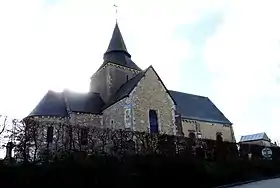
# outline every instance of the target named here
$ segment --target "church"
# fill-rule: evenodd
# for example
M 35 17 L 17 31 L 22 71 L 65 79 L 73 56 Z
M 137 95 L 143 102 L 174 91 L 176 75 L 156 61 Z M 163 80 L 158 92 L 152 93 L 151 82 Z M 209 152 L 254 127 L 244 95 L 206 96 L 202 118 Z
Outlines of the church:
M 195 137 L 216 140 L 219 135 L 224 141 L 235 142 L 234 134 L 232 124 L 224 115 L 213 103 L 209 98 L 177 91 L 168 90 L 154 68 L 150 66 L 144 70 L 140 68 L 132 61 L 131 56 L 127 49 L 118 25 L 118 23 L 116 23 L 108 48 L 103 57 L 103 62 L 96 72 L 91 77 L 90 88 L 87 93 L 78 93 L 67 90 L 60 92 L 48 91 L 39 103 L 27 117 L 35 120 L 39 120 L 45 122 L 67 120 L 71 125 L 94 126 L 102 128 L 119 129 L 124 129 L 134 131 L 174 135 L 183 135 L 187 137 Z

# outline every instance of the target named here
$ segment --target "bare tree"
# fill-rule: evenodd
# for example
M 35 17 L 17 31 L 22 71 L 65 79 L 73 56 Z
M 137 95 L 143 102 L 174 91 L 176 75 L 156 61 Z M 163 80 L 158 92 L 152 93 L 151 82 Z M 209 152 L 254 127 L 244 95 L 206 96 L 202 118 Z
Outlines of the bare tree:
M 8 135 L 9 139 L 15 142 L 14 152 L 15 154 L 14 156 L 16 160 L 22 161 L 24 162 L 28 162 L 30 158 L 29 152 L 30 148 L 30 143 L 31 137 L 30 139 L 31 134 L 29 133 L 29 129 L 25 126 L 30 122 L 27 122 L 27 124 L 23 121 L 20 121 L 16 119 L 15 119 L 11 122 L 13 123 L 12 128 L 7 131 L 11 134 Z
M 91 127 L 89 130 L 89 135 L 88 142 L 89 140 L 88 147 L 89 153 L 92 154 L 98 153 L 100 144 L 100 142 L 97 135 L 98 131 L 98 129 L 101 129 L 96 127 Z
M 0 115 L 0 118 L 4 118 L 3 122 L 1 122 L 0 127 L 0 134 L 1 136 L 3 132 L 4 133 L 5 130 L 7 125 L 7 116 Z
M 55 130 L 54 145 L 55 143 L 55 151 L 60 152 L 63 147 L 63 143 L 62 145 L 64 138 L 65 134 L 64 125 L 63 123 L 60 123 L 54 126 Z
M 6 138 L 4 134 L 2 134 L 6 131 L 7 127 L 7 116 L 0 115 L 0 149 L 4 149 L 2 148 L 6 147 L 5 138 Z

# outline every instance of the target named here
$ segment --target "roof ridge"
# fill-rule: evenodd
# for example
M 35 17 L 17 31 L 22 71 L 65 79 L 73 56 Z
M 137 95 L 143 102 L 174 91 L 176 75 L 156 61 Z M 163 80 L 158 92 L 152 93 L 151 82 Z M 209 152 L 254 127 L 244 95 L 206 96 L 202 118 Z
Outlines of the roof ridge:
M 116 92 L 116 94 L 127 84 L 125 83 L 131 82 L 136 79 L 138 78 L 138 75 L 140 77 L 138 81 L 134 84 L 133 83 L 134 87 L 132 87 L 132 89 L 127 93 L 130 93 L 135 87 L 145 74 L 147 71 L 147 69 L 139 73 L 132 78 L 130 79 L 126 82 L 122 84 Z
M 62 93 L 66 92 L 76 94 L 95 94 L 100 95 L 100 93 L 91 91 L 81 92 L 70 90 L 64 90 Z
M 222 112 L 208 97 L 197 95 L 185 93 L 179 91 L 169 90 L 171 94 L 174 97 L 178 104 L 176 108 L 181 113 L 182 117 L 186 118 L 190 118 L 209 122 L 225 124 L 232 124 L 229 120 Z
M 48 90 L 35 107 L 29 114 L 26 118 L 28 117 L 37 116 L 56 116 L 65 117 L 68 115 L 66 109 L 65 103 L 63 97 L 63 93 L 61 92 L 57 92 L 52 90 Z
M 136 76 L 141 76 L 141 77 L 145 75 L 147 71 L 150 67 L 149 65 L 149 67 L 137 74 L 135 76 L 128 80 L 120 86 L 116 92 L 117 94 L 118 92 L 127 82 L 131 82 L 131 81 L 136 79 L 138 77 Z M 136 84 L 143 78 L 140 78 L 137 83 L 134 84 Z M 140 75 L 141 74 L 143 75 Z
M 47 95 L 49 93 L 62 94 L 64 92 L 62 91 L 55 91 L 50 89 L 44 94 Z
M 104 106 L 103 110 L 107 108 L 117 102 L 130 95 L 130 94 L 133 90 L 146 74 L 148 70 L 150 70 L 151 69 L 156 75 L 158 79 L 162 84 L 166 91 L 169 95 L 175 104 L 176 104 L 176 102 L 173 97 L 169 92 L 169 91 L 165 86 L 160 77 L 155 70 L 151 64 L 150 66 L 143 71 L 139 73 L 135 76 L 120 86 L 115 95 L 114 98 L 111 99 L 109 103 Z M 128 87 L 128 88 L 123 88 L 127 86 L 128 86 L 129 83 L 133 84 Z M 124 92 L 122 93 L 118 93 L 124 90 Z
M 252 135 L 263 134 L 267 134 L 264 132 L 256 132 L 258 133 L 254 133 L 243 135 L 241 136 L 247 136 Z
M 170 90 L 168 91 L 175 92 L 184 94 L 196 96 L 206 98 L 210 99 L 208 97 L 200 95 L 189 93 L 184 92 L 180 91 Z

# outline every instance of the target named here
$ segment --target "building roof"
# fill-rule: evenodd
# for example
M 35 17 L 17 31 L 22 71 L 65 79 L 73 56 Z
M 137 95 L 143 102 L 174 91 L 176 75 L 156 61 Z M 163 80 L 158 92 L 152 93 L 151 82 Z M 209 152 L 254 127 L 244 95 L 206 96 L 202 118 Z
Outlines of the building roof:
M 125 54 L 129 57 L 131 57 L 131 56 L 128 52 L 124 41 L 118 25 L 118 22 L 117 24 L 116 22 L 115 27 L 113 31 L 112 37 L 109 44 L 107 51 L 106 50 L 105 54 L 108 53 L 109 53 L 117 51 L 127 53 Z
M 104 105 L 104 103 L 101 97 L 100 98 L 100 94 L 91 92 L 85 93 L 77 93 L 70 91 L 66 91 L 66 90 L 62 93 L 60 93 L 52 91 L 48 91 L 47 93 L 42 99 L 36 107 L 28 116 L 28 117 L 37 116 L 49 116 L 62 117 L 66 117 L 68 116 L 67 109 L 67 105 L 71 111 L 74 112 L 86 113 L 99 114 L 101 113 L 101 110 Z
M 164 88 L 165 88 L 167 93 L 169 93 L 170 96 L 176 105 L 176 102 L 170 94 L 169 92 L 160 78 L 152 66 L 149 66 L 147 69 L 139 73 L 134 77 L 129 80 L 120 87 L 115 95 L 113 99 L 110 100 L 112 101 L 102 108 L 104 109 L 119 101 L 124 98 L 129 96 L 129 95 L 132 91 L 137 85 L 140 80 L 144 77 L 146 73 L 150 68 L 154 71 L 157 76 L 159 80 L 162 84 Z
M 110 62 L 113 63 L 126 67 L 133 69 L 135 69 L 141 71 L 141 69 L 131 60 L 131 56 L 128 52 L 121 33 L 119 27 L 117 23 L 116 24 L 107 50 L 104 54 L 103 58 L 104 62 L 103 63 L 99 69 L 106 65 L 106 64 Z
M 62 93 L 58 93 L 53 91 L 48 91 L 35 108 L 28 116 L 28 117 L 37 116 L 47 116 L 66 117 L 67 115 L 67 113 L 65 104 L 64 99 Z
M 64 91 L 63 93 L 59 93 L 52 91 L 48 91 L 46 95 L 42 99 L 36 107 L 29 115 L 28 117 L 35 116 L 46 116 L 67 117 L 67 105 L 71 111 L 76 112 L 97 114 L 101 114 L 102 110 L 110 106 L 116 102 L 128 96 L 131 92 L 136 86 L 139 81 L 144 77 L 147 70 L 146 70 L 140 73 L 128 81 L 120 87 L 115 96 L 109 104 L 105 105 L 102 99 L 98 93 L 89 92 L 87 93 L 77 93 L 69 91 Z M 219 123 L 228 124 L 232 124 L 207 97 L 205 97 L 179 92 L 170 90 L 166 90 L 177 105 L 177 108 L 183 119 L 184 118 Z M 241 141 L 252 139 L 269 139 L 265 133 L 259 133 L 259 134 L 243 136 L 241 139 Z
M 246 142 L 250 141 L 263 140 L 270 141 L 270 140 L 266 133 L 264 132 L 260 133 L 254 134 L 249 135 L 241 136 L 240 142 Z
M 205 121 L 209 122 L 227 124 L 232 124 L 223 114 L 213 103 L 209 98 L 201 96 L 174 91 L 170 90 L 170 93 L 175 100 L 177 104 L 177 108 L 183 119 L 184 118 Z
M 141 79 L 145 76 L 146 70 L 142 72 L 137 74 L 137 75 L 129 80 L 120 87 L 117 92 L 115 96 L 113 101 L 112 102 L 121 100 L 122 99 L 125 97 L 127 97 L 136 86 Z
M 143 78 L 147 69 L 146 70 L 139 73 L 135 76 L 122 85 L 117 91 L 116 93 L 110 101 L 110 102 L 103 107 L 103 110 L 126 97 L 128 97 L 131 92 L 136 86 L 139 81 Z
M 84 93 L 78 93 L 70 91 L 64 91 L 64 95 L 66 99 L 69 109 L 73 112 L 90 113 L 97 114 L 101 113 L 101 110 L 104 105 L 104 103 L 99 93 L 90 92 Z

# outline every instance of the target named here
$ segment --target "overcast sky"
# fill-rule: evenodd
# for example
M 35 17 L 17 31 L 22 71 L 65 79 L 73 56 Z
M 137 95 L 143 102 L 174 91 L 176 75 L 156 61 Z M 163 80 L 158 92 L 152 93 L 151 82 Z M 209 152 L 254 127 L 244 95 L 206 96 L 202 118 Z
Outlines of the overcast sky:
M 64 88 L 80 91 L 87 91 L 89 87 L 89 78 L 102 63 L 102 57 L 108 45 L 115 23 L 115 10 L 113 5 L 116 1 L 119 5 L 118 14 L 119 25 L 128 49 L 134 61 L 143 69 L 152 64 L 169 89 L 207 96 L 216 104 L 230 121 L 234 123 L 234 130 L 238 140 L 240 135 L 261 132 L 266 132 L 270 138 L 280 140 L 279 124 L 280 108 L 280 52 L 279 1 L 241 0 L 163 0 L 72 0 L 0 0 L 0 109 L 0 113 L 15 117 L 24 117 L 32 110 L 49 89 L 60 91 Z

